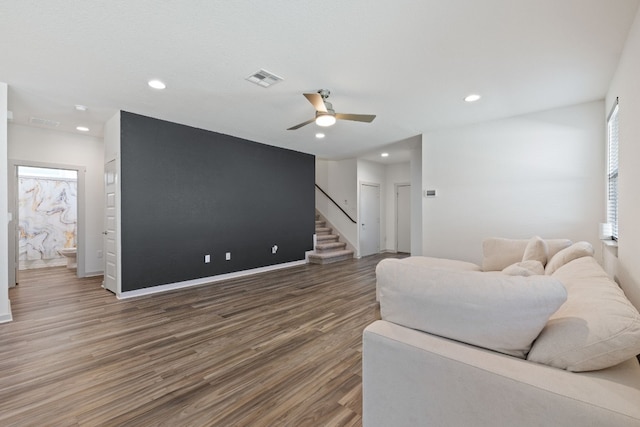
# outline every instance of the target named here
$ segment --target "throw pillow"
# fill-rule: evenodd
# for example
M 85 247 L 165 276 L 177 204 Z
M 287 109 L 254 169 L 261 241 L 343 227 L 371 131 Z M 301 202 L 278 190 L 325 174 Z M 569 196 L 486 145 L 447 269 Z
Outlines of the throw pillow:
M 533 236 L 529 241 L 527 245 L 523 256 L 522 261 L 526 261 L 533 260 L 538 261 L 544 266 L 547 261 L 548 248 L 546 243 L 543 239 L 538 236 Z
M 524 358 L 532 343 L 546 323 L 549 316 L 557 310 L 566 299 L 566 290 L 559 280 L 546 275 L 525 277 L 469 271 L 456 271 L 432 268 L 402 263 L 395 259 L 386 259 L 377 264 L 376 273 L 380 294 L 381 319 L 407 327 L 511 355 Z
M 552 276 L 565 284 L 568 293 L 567 300 L 558 311 L 551 316 L 546 326 L 535 341 L 527 358 L 532 361 L 576 372 L 604 369 L 618 364 L 640 354 L 640 313 L 627 299 L 619 286 L 608 277 L 593 257 L 583 257 L 574 260 L 557 269 Z
M 524 261 L 517 263 L 511 265 L 502 270 L 502 273 L 509 275 L 516 276 L 544 275 L 544 268 L 543 264 L 539 261 L 535 260 L 530 260 L 528 261 Z
M 560 251 L 550 259 L 545 268 L 545 274 L 549 275 L 553 274 L 556 270 L 569 262 L 578 258 L 594 255 L 594 250 L 591 244 L 585 241 L 578 242 Z

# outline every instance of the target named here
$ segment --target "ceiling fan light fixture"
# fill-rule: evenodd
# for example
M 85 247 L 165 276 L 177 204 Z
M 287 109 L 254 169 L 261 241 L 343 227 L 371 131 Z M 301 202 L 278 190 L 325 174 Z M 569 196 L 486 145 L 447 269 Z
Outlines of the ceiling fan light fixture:
M 316 117 L 315 122 L 318 126 L 325 127 L 331 126 L 335 124 L 336 122 L 336 117 L 330 114 L 320 114 Z

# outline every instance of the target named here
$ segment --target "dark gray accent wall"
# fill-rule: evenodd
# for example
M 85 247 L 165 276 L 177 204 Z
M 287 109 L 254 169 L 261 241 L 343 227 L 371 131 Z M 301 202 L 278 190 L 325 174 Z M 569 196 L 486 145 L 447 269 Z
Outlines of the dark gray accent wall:
M 122 291 L 128 291 L 305 259 L 305 252 L 312 249 L 315 229 L 315 158 L 311 155 L 257 143 L 226 135 L 134 114 L 122 111 L 121 116 L 121 219 Z M 206 254 L 212 256 L 209 264 L 203 263 Z M 278 253 L 272 254 L 272 245 L 278 245 Z M 231 261 L 224 260 L 227 252 L 231 252 Z

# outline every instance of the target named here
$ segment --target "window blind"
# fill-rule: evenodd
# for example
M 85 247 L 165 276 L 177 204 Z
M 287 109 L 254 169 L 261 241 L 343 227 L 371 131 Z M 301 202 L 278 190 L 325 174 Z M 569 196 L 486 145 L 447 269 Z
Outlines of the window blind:
M 612 236 L 614 240 L 618 240 L 618 153 L 619 131 L 618 108 L 618 102 L 616 98 L 616 102 L 608 119 L 607 125 L 608 143 L 608 178 L 607 201 L 607 222 L 611 224 Z

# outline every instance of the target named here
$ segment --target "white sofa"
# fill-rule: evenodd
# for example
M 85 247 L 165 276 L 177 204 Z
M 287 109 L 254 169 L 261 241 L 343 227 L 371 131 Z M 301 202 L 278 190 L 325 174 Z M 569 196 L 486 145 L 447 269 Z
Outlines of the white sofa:
M 640 353 L 640 316 L 617 285 L 609 279 L 593 257 L 588 243 L 554 245 L 557 241 L 540 242 L 538 238 L 522 241 L 485 242 L 483 267 L 420 257 L 383 260 L 376 269 L 382 319 L 365 328 L 363 339 L 363 423 L 364 427 L 381 426 L 640 426 L 640 366 L 635 356 Z M 539 274 L 539 266 L 532 269 L 528 257 L 537 257 L 548 274 Z M 535 244 L 543 248 L 544 257 L 531 247 Z M 496 253 L 510 247 L 500 261 Z M 514 254 L 516 246 L 523 251 Z

